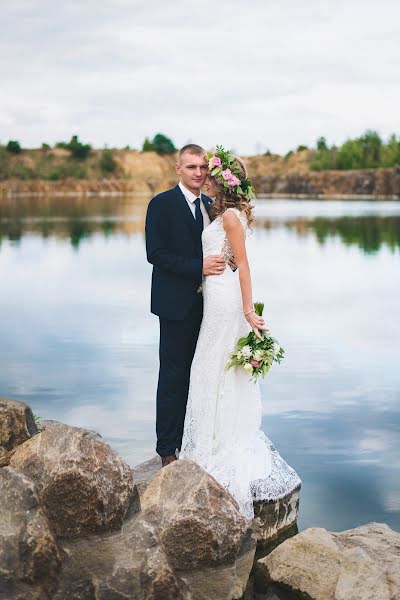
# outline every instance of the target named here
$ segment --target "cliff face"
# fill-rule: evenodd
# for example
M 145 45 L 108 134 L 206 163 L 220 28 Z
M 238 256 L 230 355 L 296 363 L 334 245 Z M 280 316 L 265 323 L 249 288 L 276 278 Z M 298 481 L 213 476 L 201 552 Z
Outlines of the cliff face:
M 344 171 L 325 171 L 317 172 L 309 170 L 310 151 L 305 150 L 286 159 L 277 155 L 265 156 L 254 156 L 245 158 L 249 173 L 258 195 L 322 197 L 343 196 L 389 198 L 400 198 L 400 164 L 393 168 Z M 3 179 L 0 183 L 0 196 L 25 195 L 76 195 L 126 193 L 142 193 L 151 195 L 174 186 L 178 179 L 175 170 L 175 155 L 160 156 L 153 152 L 141 152 L 130 150 L 114 150 L 113 156 L 117 164 L 116 174 L 105 177 L 91 168 L 100 157 L 101 151 L 92 151 L 91 157 L 84 164 L 89 166 L 87 179 L 70 178 L 53 181 L 41 179 Z M 41 150 L 31 150 L 11 159 L 21 161 L 28 168 L 32 168 Z M 62 150 L 52 150 L 54 164 L 66 162 L 68 153 Z
M 303 151 L 286 159 L 276 156 L 262 156 L 248 157 L 246 161 L 248 166 L 249 173 L 258 195 L 288 195 L 316 197 L 320 196 L 324 197 L 347 196 L 400 198 L 400 164 L 392 168 L 366 169 L 343 171 L 333 170 L 316 172 L 309 169 L 310 151 Z

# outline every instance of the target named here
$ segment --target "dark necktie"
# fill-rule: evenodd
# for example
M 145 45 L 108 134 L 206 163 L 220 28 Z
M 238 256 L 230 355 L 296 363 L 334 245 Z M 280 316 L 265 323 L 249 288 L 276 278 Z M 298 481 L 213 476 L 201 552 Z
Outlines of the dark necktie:
M 203 224 L 204 226 L 202 211 L 201 213 L 200 204 L 201 200 L 200 197 L 199 197 L 195 199 L 195 219 L 200 231 L 203 231 Z

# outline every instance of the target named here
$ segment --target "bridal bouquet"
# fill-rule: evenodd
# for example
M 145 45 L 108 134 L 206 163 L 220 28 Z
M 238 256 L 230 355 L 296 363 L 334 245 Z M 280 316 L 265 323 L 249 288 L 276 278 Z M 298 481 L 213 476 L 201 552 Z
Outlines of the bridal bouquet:
M 265 332 L 261 331 L 260 333 L 264 340 L 259 340 L 252 330 L 247 337 L 240 338 L 236 345 L 235 351 L 231 354 L 230 361 L 227 365 L 226 369 L 236 366 L 242 366 L 248 372 L 252 379 L 256 382 L 259 375 L 265 376 L 274 361 L 280 363 L 284 355 L 284 350 L 280 345 L 276 339 L 270 336 Z M 264 303 L 255 303 L 254 308 L 257 315 L 262 316 L 264 307 Z

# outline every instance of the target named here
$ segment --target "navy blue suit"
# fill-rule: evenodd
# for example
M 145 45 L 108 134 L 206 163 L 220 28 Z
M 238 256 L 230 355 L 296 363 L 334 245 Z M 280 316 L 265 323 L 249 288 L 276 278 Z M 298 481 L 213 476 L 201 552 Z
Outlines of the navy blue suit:
M 197 291 L 202 281 L 203 261 L 201 239 L 201 231 L 178 185 L 174 188 L 159 194 L 150 201 L 147 211 L 145 228 L 147 259 L 153 266 L 151 298 L 151 312 L 159 316 L 160 322 L 160 346 L 159 350 L 160 366 L 157 393 L 157 414 L 156 421 L 157 443 L 156 450 L 160 456 L 174 455 L 176 449 L 180 450 L 182 438 L 189 384 L 190 370 L 203 314 L 203 303 L 202 294 Z M 212 201 L 202 193 L 202 201 L 208 212 Z

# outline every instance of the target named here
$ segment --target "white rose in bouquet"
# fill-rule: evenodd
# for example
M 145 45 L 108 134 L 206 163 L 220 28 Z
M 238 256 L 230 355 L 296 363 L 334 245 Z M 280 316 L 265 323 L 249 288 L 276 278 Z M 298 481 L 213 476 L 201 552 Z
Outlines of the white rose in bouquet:
M 251 349 L 249 345 L 244 345 L 241 351 L 242 352 L 242 356 L 246 358 L 250 358 L 251 354 Z
M 260 350 L 256 350 L 254 353 L 254 358 L 257 362 L 258 361 L 262 360 L 263 356 L 263 352 Z

